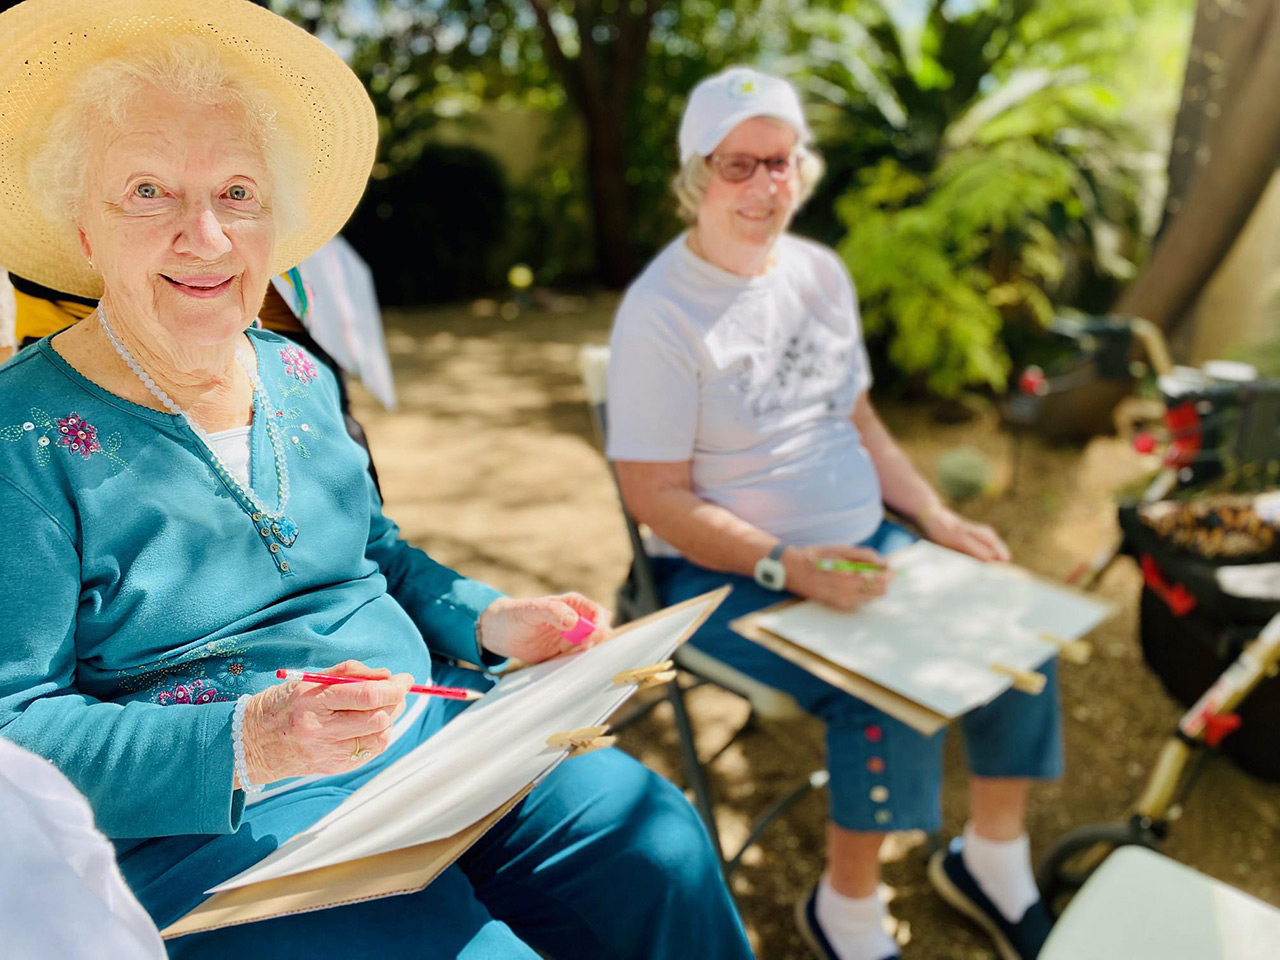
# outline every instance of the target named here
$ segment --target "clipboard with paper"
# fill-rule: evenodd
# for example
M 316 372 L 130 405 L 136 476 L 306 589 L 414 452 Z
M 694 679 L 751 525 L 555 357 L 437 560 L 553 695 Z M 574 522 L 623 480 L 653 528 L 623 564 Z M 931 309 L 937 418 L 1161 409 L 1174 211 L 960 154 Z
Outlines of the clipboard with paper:
M 733 621 L 733 630 L 916 728 L 927 735 L 1012 688 L 1034 695 L 1044 686 L 1044 676 L 1036 671 L 1055 653 L 1077 662 L 1088 654 L 1081 638 L 1111 614 L 1112 606 L 1077 591 L 1039 579 L 1012 565 L 990 564 L 922 540 L 886 558 L 896 575 L 886 594 L 847 614 L 813 602 L 791 600 Z
M 564 759 L 613 743 L 603 723 L 639 688 L 671 678 L 669 656 L 701 625 L 729 591 L 724 587 L 623 626 L 597 647 L 520 669 L 503 677 L 491 691 L 422 744 L 372 779 L 314 826 L 298 834 L 255 865 L 209 890 L 211 898 L 161 932 L 165 938 L 423 889 L 464 852 Z

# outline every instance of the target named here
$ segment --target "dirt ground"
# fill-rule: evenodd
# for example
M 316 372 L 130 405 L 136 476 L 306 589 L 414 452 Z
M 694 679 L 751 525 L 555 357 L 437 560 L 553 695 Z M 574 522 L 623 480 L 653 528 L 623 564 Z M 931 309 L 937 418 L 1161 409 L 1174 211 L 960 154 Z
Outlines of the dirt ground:
M 356 412 L 368 430 L 389 509 L 407 538 L 459 570 L 518 595 L 576 589 L 608 605 L 629 561 L 629 548 L 609 474 L 594 442 L 576 360 L 582 343 L 606 343 L 613 298 L 547 297 L 508 320 L 497 303 L 486 302 L 387 316 L 388 340 L 397 377 L 401 409 L 387 413 L 356 388 Z M 1093 634 L 1095 655 L 1088 665 L 1062 668 L 1068 776 L 1034 793 L 1029 832 L 1040 854 L 1065 831 L 1080 824 L 1123 819 L 1180 712 L 1142 662 L 1137 640 L 1138 572 L 1123 559 L 1100 581 L 1099 594 L 1118 605 L 1118 614 Z M 879 412 L 922 470 L 932 478 L 938 455 L 962 443 L 979 448 L 994 463 L 997 493 L 965 505 L 963 512 L 997 526 L 1023 566 L 1061 578 L 1107 543 L 1115 530 L 1109 492 L 1144 469 L 1137 456 L 1116 438 L 1098 438 L 1081 451 L 1026 442 L 1015 484 L 1010 481 L 1010 442 L 989 410 L 963 424 L 943 425 L 924 407 L 882 403 Z M 1280 906 L 1280 785 L 1262 783 L 1217 758 L 1208 765 L 1164 848 L 1171 856 Z M 810 957 L 792 922 L 793 904 L 821 874 L 826 797 L 810 795 L 769 830 L 748 854 L 732 884 L 759 955 L 775 960 Z M 749 823 L 780 793 L 823 764 L 821 727 L 813 720 L 756 728 L 729 747 L 713 767 L 719 825 L 729 846 L 741 841 Z M 983 960 L 994 956 L 981 935 L 934 896 L 925 878 L 923 834 L 901 834 L 883 850 L 885 889 L 906 960 Z M 665 706 L 624 736 L 624 747 L 679 783 L 679 757 Z M 732 695 L 701 689 L 689 698 L 707 756 L 724 743 L 746 712 Z M 964 823 L 965 793 L 962 746 L 953 736 L 947 750 L 944 804 L 948 836 Z

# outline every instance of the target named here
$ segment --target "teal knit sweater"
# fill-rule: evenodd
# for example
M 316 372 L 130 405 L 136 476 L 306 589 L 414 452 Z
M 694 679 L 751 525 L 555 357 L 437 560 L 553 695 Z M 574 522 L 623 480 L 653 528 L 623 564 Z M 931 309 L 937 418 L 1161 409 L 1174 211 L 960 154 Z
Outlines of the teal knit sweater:
M 5 596 L 0 652 L 0 734 L 52 760 L 90 800 L 100 828 L 115 839 L 232 833 L 244 815 L 244 795 L 234 790 L 230 720 L 236 697 L 274 684 L 277 667 L 324 667 L 348 658 L 428 679 L 432 656 L 479 663 L 474 624 L 497 593 L 444 567 L 400 540 L 368 478 L 364 452 L 346 435 L 332 377 L 290 342 L 268 332 L 250 331 L 272 409 L 256 408 L 251 436 L 251 482 L 269 507 L 276 503 L 275 467 L 265 421 L 270 416 L 281 428 L 291 480 L 289 512 L 299 531 L 292 547 L 263 532 L 216 473 L 206 450 L 180 418 L 135 405 L 102 389 L 70 368 L 45 339 L 0 368 L 0 579 Z M 140 845 L 136 840 L 117 843 L 122 851 Z

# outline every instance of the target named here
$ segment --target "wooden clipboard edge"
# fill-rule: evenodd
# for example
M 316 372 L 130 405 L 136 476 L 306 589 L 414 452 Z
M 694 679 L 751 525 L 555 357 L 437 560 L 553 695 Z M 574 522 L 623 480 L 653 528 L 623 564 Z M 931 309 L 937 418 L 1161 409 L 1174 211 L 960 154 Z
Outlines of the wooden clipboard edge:
M 448 838 L 217 893 L 160 932 L 164 940 L 230 926 L 335 907 L 396 895 L 415 893 L 425 888 L 473 845 L 533 789 L 530 783 L 493 813 Z
M 801 667 L 816 676 L 906 723 L 925 736 L 930 736 L 950 723 L 952 719 L 929 709 L 881 685 L 830 661 L 760 626 L 757 621 L 759 616 L 775 613 L 802 602 L 799 598 L 793 598 L 729 622 L 730 629 Z

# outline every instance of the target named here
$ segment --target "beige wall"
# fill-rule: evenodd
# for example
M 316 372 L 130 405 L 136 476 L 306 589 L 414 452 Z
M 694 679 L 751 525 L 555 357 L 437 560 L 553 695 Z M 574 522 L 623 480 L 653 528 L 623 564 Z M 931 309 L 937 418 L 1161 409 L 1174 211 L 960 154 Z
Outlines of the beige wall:
M 551 117 L 544 111 L 523 107 L 504 107 L 486 104 L 459 122 L 442 121 L 432 135 L 432 139 L 445 144 L 470 146 L 488 153 L 498 161 L 512 184 L 524 182 L 535 170 L 540 159 L 540 153 L 553 144 L 555 151 L 577 157 L 581 146 L 581 136 L 575 123 L 572 132 L 553 141 L 551 135 L 555 127 Z
M 1193 364 L 1224 356 L 1235 349 L 1280 337 L 1280 173 L 1272 180 L 1242 233 L 1200 297 L 1195 309 L 1189 359 Z

